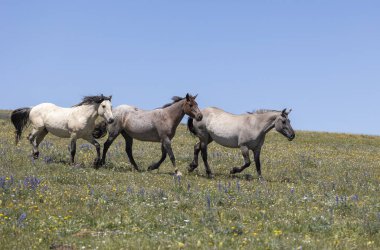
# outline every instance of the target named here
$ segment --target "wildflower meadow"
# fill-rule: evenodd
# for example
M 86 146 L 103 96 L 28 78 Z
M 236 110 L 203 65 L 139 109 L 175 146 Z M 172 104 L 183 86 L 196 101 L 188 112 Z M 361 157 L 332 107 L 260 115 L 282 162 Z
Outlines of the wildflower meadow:
M 380 249 L 380 137 L 372 136 L 296 131 L 296 139 L 291 142 L 276 132 L 269 132 L 261 154 L 263 181 L 258 180 L 254 164 L 238 175 L 232 176 L 228 173 L 233 167 L 242 165 L 243 161 L 239 150 L 224 148 L 213 143 L 209 148 L 209 163 L 216 177 L 207 179 L 201 157 L 198 169 L 189 174 L 186 169 L 193 156 L 193 146 L 198 140 L 189 133 L 184 125 L 180 125 L 172 145 L 179 169 L 184 174 L 179 177 L 171 175 L 173 168 L 168 158 L 158 171 L 134 171 L 124 151 L 125 144 L 121 136 L 114 142 L 109 151 L 106 166 L 97 170 L 91 167 L 96 152 L 93 146 L 79 139 L 75 165 L 70 165 L 69 140 L 48 135 L 40 146 L 40 157 L 36 161 L 31 154 L 31 146 L 25 138 L 31 129 L 26 130 L 20 143 L 16 146 L 14 142 L 14 129 L 8 119 L 0 119 L 0 249 L 7 249 L 329 249 Z M 160 144 L 134 141 L 133 152 L 138 165 L 144 170 L 161 156 Z

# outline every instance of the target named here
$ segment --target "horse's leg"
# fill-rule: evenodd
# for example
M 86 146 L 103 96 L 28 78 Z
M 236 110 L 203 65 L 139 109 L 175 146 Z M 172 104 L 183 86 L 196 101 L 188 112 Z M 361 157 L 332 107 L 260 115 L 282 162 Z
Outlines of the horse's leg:
M 97 156 L 94 161 L 93 166 L 94 164 L 94 168 L 98 169 L 100 166 L 100 145 L 92 135 L 90 136 L 92 137 L 86 138 L 84 139 L 86 140 L 90 143 L 95 146 L 96 150 Z
M 45 127 L 40 133 L 38 133 L 35 139 L 35 144 L 37 156 L 39 155 L 39 151 L 38 149 L 39 145 L 48 133 L 48 132 Z
M 162 143 L 161 146 L 162 155 L 159 161 L 153 164 L 148 167 L 148 171 L 155 170 L 153 169 L 158 169 L 159 167 L 166 158 L 167 152 L 164 146 L 163 145 Z
M 71 163 L 74 164 L 74 160 L 76 152 L 76 142 L 77 138 L 76 135 L 72 135 L 71 138 L 70 148 L 71 154 Z
M 230 172 L 230 174 L 240 173 L 241 172 L 246 168 L 250 166 L 251 162 L 249 156 L 249 148 L 246 146 L 241 146 L 240 148 L 243 156 L 244 158 L 244 165 L 240 167 L 234 167 Z
M 201 153 L 205 168 L 207 176 L 210 178 L 213 178 L 213 175 L 211 171 L 210 167 L 208 163 L 208 159 L 207 146 L 209 143 L 210 142 L 200 142 Z
M 125 140 L 126 146 L 125 145 L 125 150 L 129 159 L 130 162 L 135 169 L 135 170 L 140 171 L 140 169 L 136 163 L 133 157 L 132 150 L 133 142 L 133 138 L 130 136 L 123 130 L 121 133 Z
M 106 142 L 105 141 L 104 146 L 101 160 L 100 161 L 100 165 L 104 165 L 105 163 L 106 155 L 109 148 L 113 142 L 117 137 L 120 133 L 120 131 L 116 130 L 112 131 L 109 131 L 109 135 Z
M 28 135 L 28 139 L 32 146 L 33 147 L 32 151 L 33 157 L 34 159 L 38 159 L 39 155 L 39 153 L 36 147 L 36 144 L 35 139 L 38 133 L 38 130 L 34 128 L 33 128 L 31 133 Z
M 194 156 L 193 161 L 189 164 L 188 168 L 188 172 L 193 172 L 198 166 L 198 156 L 201 149 L 200 146 L 200 142 L 199 142 L 194 145 Z
M 256 167 L 257 172 L 260 180 L 264 179 L 263 178 L 261 174 L 261 169 L 260 156 L 261 148 L 256 148 L 258 149 L 254 150 L 254 159 Z
M 179 176 L 183 174 L 178 170 L 178 169 L 176 165 L 174 153 L 173 153 L 171 145 L 171 140 L 167 137 L 162 140 L 162 144 L 167 153 L 168 154 L 174 168 L 174 174 Z
M 33 157 L 34 159 L 38 159 L 39 155 L 38 147 L 41 142 L 48 132 L 47 132 L 46 128 L 39 129 L 33 128 L 32 132 L 29 134 L 28 138 L 33 147 Z

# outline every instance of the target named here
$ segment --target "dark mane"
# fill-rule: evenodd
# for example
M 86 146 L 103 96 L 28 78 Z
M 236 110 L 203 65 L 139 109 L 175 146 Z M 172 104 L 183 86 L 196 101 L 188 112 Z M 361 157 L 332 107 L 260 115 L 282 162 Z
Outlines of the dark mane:
M 184 98 L 176 96 L 173 96 L 171 99 L 174 101 L 171 103 L 166 104 L 161 107 L 161 108 L 165 108 L 170 106 L 177 102 L 178 102 L 184 99 Z
M 246 112 L 249 114 L 262 114 L 270 112 L 282 112 L 280 111 L 275 110 L 263 109 L 259 109 L 257 110 L 256 110 L 252 112 Z
M 99 104 L 105 100 L 107 100 L 111 101 L 111 97 L 107 97 L 103 95 L 99 95 L 95 96 L 87 96 L 83 97 L 82 101 L 79 103 L 73 106 L 74 107 L 85 105 L 88 105 Z

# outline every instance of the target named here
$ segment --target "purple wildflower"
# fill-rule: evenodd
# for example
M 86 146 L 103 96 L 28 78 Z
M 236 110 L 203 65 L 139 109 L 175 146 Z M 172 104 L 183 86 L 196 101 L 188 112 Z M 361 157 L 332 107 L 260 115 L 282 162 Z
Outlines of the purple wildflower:
M 22 213 L 18 219 L 17 222 L 17 226 L 20 226 L 18 227 L 22 226 L 23 221 L 25 220 L 27 216 L 26 217 L 26 213 Z

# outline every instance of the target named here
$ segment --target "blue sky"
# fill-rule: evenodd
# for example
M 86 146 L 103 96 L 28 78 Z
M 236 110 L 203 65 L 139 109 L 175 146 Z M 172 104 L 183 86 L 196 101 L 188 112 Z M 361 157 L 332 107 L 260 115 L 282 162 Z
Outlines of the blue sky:
M 233 113 L 241 113 L 261 108 L 275 109 L 292 108 L 291 120 L 294 129 L 380 135 L 380 1 L 333 1 L 329 0 L 307 1 L 293 0 L 239 1 L 30 1 L 0 0 L 0 80 L 1 88 L 0 109 L 12 109 L 25 106 L 31 106 L 44 102 L 52 102 L 62 106 L 70 106 L 79 102 L 82 96 L 101 93 L 113 95 L 113 105 L 128 104 L 147 109 L 155 108 L 169 102 L 172 95 L 184 96 L 188 92 L 198 95 L 199 107 L 217 106 Z

